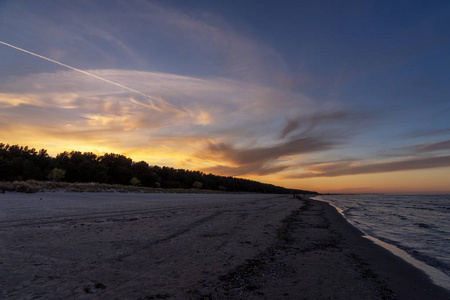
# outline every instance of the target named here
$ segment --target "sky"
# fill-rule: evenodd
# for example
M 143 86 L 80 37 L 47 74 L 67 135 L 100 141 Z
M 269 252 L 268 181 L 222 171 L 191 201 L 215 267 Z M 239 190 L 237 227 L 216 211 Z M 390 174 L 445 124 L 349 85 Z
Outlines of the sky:
M 47 149 L 51 155 L 73 150 L 98 154 L 117 153 L 154 165 L 202 171 L 219 175 L 240 177 L 292 188 L 328 193 L 450 193 L 450 1 L 326 1 L 248 0 L 244 1 L 118 0 L 90 1 L 0 0 L 0 142 Z

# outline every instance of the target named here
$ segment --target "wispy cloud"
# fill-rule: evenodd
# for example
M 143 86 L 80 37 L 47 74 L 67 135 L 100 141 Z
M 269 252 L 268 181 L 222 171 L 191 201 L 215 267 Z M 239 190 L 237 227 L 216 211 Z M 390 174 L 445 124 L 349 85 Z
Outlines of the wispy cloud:
M 238 140 L 249 134 L 259 138 L 261 134 L 257 129 L 261 122 L 265 122 L 267 128 L 277 128 L 276 120 L 283 115 L 285 109 L 277 109 L 277 103 L 271 99 L 264 99 L 264 107 L 271 109 L 274 114 L 264 116 L 254 109 L 259 103 L 259 95 L 264 94 L 277 93 L 282 97 L 282 92 L 265 87 L 221 78 L 208 80 L 169 74 L 118 70 L 90 70 L 91 73 L 147 91 L 152 91 L 161 97 L 169 99 L 184 110 L 174 110 L 161 104 L 156 106 L 146 98 L 124 90 L 120 87 L 96 80 L 75 71 L 35 74 L 22 77 L 17 77 L 1 83 L 0 103 L 2 119 L 18 126 L 30 126 L 30 130 L 45 131 L 44 128 L 55 127 L 69 135 L 75 132 L 99 131 L 115 131 L 119 136 L 121 132 L 134 131 L 129 134 L 137 139 L 139 134 L 191 135 L 215 139 L 227 138 L 237 133 L 239 128 L 248 128 L 237 135 Z M 2 137 L 12 136 L 13 132 L 3 132 Z
M 166 106 L 172 106 L 172 108 L 178 109 L 177 107 L 163 100 L 162 98 L 158 99 L 152 96 L 142 92 L 138 90 L 122 84 L 105 78 L 88 71 L 82 70 L 55 60 L 35 53 L 19 47 L 10 44 L 2 41 L 0 41 L 0 44 L 31 55 L 50 62 L 64 67 L 80 73 L 84 75 L 89 76 L 96 79 L 118 87 L 120 88 L 139 95 L 144 97 L 149 100 L 153 102 L 159 102 Z M 156 107 L 154 103 L 150 104 L 154 107 Z M 140 103 L 139 101 L 135 102 L 136 103 Z
M 351 175 L 381 173 L 401 171 L 426 169 L 448 167 L 450 166 L 450 156 L 436 156 L 438 157 L 414 158 L 395 161 L 376 163 L 368 163 L 346 162 L 326 164 L 320 164 L 308 167 L 306 172 L 286 176 L 286 178 L 299 178 L 334 177 Z
M 75 5 L 52 5 L 51 10 L 37 13 L 31 9 L 25 10 L 18 5 L 12 5 L 2 23 L 5 32 L 21 29 L 34 36 L 39 43 L 32 44 L 32 48 L 28 49 L 29 42 L 13 43 L 18 38 L 5 40 L 5 44 L 24 50 L 65 67 L 74 67 L 79 70 L 96 69 L 105 64 L 112 68 L 121 68 L 150 69 L 167 72 L 190 75 L 197 73 L 210 74 L 242 79 L 259 83 L 264 80 L 266 84 L 274 80 L 275 73 L 284 68 L 284 61 L 274 48 L 262 42 L 245 35 L 220 16 L 210 14 L 204 11 L 182 11 L 169 4 L 139 1 L 130 3 L 111 0 L 107 4 L 121 11 L 119 15 L 113 14 L 103 8 L 107 3 L 86 3 Z
M 215 53 L 220 53 L 225 63 L 222 70 L 223 74 L 231 77 L 243 79 L 250 82 L 256 82 L 270 84 L 276 81 L 279 73 L 285 70 L 286 65 L 281 56 L 273 47 L 244 35 L 220 17 L 221 16 L 212 15 L 203 11 L 198 11 L 194 16 L 184 13 L 178 11 L 169 7 L 157 6 L 157 10 L 164 15 L 164 23 L 168 24 L 177 31 L 182 32 L 203 47 L 203 50 L 213 48 Z
M 220 174 L 226 176 L 238 176 L 255 175 L 259 176 L 272 175 L 283 171 L 289 167 L 288 165 L 274 166 L 266 166 L 262 164 L 248 164 L 240 166 L 235 166 L 217 165 L 213 167 L 206 167 L 204 172 L 210 172 L 216 174 Z
M 287 122 L 286 126 L 285 126 L 280 134 L 280 138 L 283 139 L 290 133 L 294 131 L 299 127 L 300 123 L 300 121 L 298 120 L 287 120 Z
M 119 86 L 96 80 L 75 71 L 36 74 L 15 78 L 2 83 L 0 87 L 4 93 L 0 94 L 1 118 L 19 128 L 27 128 L 37 136 L 45 136 L 45 140 L 76 140 L 80 143 L 89 142 L 97 144 L 96 138 L 102 142 L 97 148 L 107 144 L 115 146 L 120 152 L 140 146 L 165 149 L 165 153 L 175 152 L 184 157 L 193 157 L 203 169 L 222 171 L 232 174 L 266 174 L 280 172 L 288 168 L 288 164 L 281 163 L 286 157 L 330 150 L 340 144 L 353 132 L 350 125 L 357 114 L 344 111 L 342 107 L 315 106 L 305 97 L 271 87 L 222 78 L 203 79 L 162 73 L 118 70 L 89 70 L 89 72 L 146 92 L 151 91 L 177 105 L 181 110 L 161 109 L 162 104 L 156 107 L 144 97 L 125 91 Z M 0 138 L 7 140 L 17 134 L 10 126 L 7 131 L 3 130 Z M 302 122 L 292 121 L 296 125 L 286 129 L 284 120 L 292 120 L 296 114 Z
M 210 172 L 216 172 L 222 174 L 231 176 L 254 175 L 266 175 L 278 173 L 292 167 L 292 164 L 284 162 L 287 157 L 303 155 L 309 153 L 325 151 L 333 148 L 337 142 L 325 137 L 302 137 L 293 139 L 289 141 L 268 146 L 237 148 L 229 144 L 223 143 L 214 143 L 210 142 L 208 147 L 197 153 L 197 157 L 204 160 L 209 160 L 217 165 L 205 169 Z
M 228 161 L 234 164 L 241 165 L 259 163 L 266 163 L 277 159 L 283 156 L 294 155 L 329 150 L 337 143 L 328 137 L 299 137 L 285 142 L 270 146 L 262 147 L 247 147 L 242 149 L 238 149 L 230 145 L 224 143 L 216 144 L 210 144 L 208 148 L 209 155 L 219 158 L 224 161 Z
M 445 140 L 443 141 L 431 143 L 427 143 L 414 146 L 411 148 L 416 152 L 422 153 L 427 152 L 432 152 L 444 150 L 450 150 L 450 140 Z
M 440 128 L 442 129 L 428 130 L 421 130 L 413 132 L 406 134 L 406 137 L 409 138 L 415 138 L 426 137 L 435 136 L 446 135 L 450 135 L 450 128 Z

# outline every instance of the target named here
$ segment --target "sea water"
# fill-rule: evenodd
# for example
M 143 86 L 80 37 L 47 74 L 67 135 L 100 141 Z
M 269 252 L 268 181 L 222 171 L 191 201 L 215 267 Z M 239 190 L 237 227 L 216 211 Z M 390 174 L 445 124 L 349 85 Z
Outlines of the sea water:
M 390 195 L 367 194 L 363 195 L 320 195 L 316 199 L 328 202 L 335 207 L 353 225 L 362 231 L 372 240 L 386 248 L 422 269 L 437 283 L 443 281 L 441 285 L 450 289 L 450 195 Z M 428 266 L 436 269 L 436 270 L 426 270 Z M 441 275 L 432 273 L 438 270 Z M 415 264 L 413 260 L 419 260 Z M 412 257 L 411 261 L 408 256 Z

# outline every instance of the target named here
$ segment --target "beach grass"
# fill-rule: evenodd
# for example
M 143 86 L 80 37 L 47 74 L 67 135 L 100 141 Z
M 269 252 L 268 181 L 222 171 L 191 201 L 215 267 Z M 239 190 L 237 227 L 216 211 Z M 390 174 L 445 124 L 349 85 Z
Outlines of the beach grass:
M 0 190 L 4 192 L 8 191 L 9 192 L 34 193 L 39 192 L 64 191 L 69 192 L 117 192 L 128 193 L 132 192 L 137 193 L 225 193 L 225 191 L 201 189 L 195 188 L 188 189 L 178 188 L 156 188 L 131 185 L 110 184 L 102 183 L 73 183 L 54 181 L 46 181 L 29 180 L 25 181 L 18 181 L 8 182 L 6 181 L 0 182 Z

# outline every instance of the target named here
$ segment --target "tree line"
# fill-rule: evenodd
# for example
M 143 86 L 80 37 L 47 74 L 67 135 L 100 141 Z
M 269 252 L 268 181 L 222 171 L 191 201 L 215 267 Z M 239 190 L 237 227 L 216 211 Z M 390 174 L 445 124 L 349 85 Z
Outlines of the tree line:
M 140 185 L 145 187 L 164 188 L 181 188 L 185 189 L 198 188 L 211 190 L 239 192 L 274 193 L 311 193 L 307 191 L 287 189 L 283 187 L 258 182 L 246 179 L 208 174 L 198 171 L 193 171 L 163 166 L 152 166 L 143 161 L 135 162 L 130 158 L 119 154 L 109 153 L 99 156 L 91 152 L 67 151 L 61 153 L 52 158 L 45 149 L 37 150 L 26 146 L 12 145 L 0 143 L 0 181 L 16 181 L 37 180 L 41 181 L 52 180 L 60 180 L 71 183 L 80 182 L 90 182 L 127 185 Z

